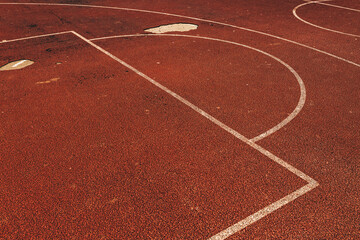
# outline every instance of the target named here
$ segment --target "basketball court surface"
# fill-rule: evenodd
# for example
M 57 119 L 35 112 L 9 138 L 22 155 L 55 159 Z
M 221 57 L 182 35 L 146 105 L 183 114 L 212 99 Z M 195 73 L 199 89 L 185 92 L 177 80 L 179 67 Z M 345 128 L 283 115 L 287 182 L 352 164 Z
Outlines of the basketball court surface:
M 4 1 L 0 1 L 0 239 L 328 239 L 360 239 L 360 189 L 359 184 L 360 130 L 360 3 L 354 0 L 312 1 L 291 0 L 277 1 L 259 0 L 249 1 L 159 0 L 155 1 L 125 0 Z

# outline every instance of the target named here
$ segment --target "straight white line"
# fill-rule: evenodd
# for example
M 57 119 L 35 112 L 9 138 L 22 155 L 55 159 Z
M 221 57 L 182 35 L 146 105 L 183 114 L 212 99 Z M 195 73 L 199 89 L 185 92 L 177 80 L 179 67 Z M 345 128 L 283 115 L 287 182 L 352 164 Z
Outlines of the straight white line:
M 215 235 L 211 239 L 218 239 L 216 240 L 224 239 L 230 236 L 253 223 L 259 220 L 285 205 L 310 191 L 319 185 L 318 182 L 299 170 L 284 161 L 265 149 L 258 145 L 228 126 L 213 117 L 187 100 L 154 80 L 104 49 L 74 31 L 73 33 L 77 36 L 95 48 L 134 72 L 156 86 L 186 105 L 212 122 L 221 128 L 266 156 L 270 159 L 282 166 L 299 177 L 308 182 L 308 184 L 283 198 L 269 205 L 255 213 L 229 227 L 225 230 Z
M 308 184 L 288 195 L 273 203 L 251 215 L 240 221 L 228 228 L 209 238 L 209 240 L 222 240 L 227 238 L 259 220 L 265 216 L 277 210 L 287 204 L 293 201 L 297 198 L 301 196 L 310 191 L 318 186 L 318 182 L 313 182 Z
M 353 34 L 340 31 L 335 30 L 328 28 L 327 28 L 317 25 L 305 20 L 298 16 L 297 11 L 300 8 L 307 5 L 312 4 L 321 4 L 321 1 L 311 1 L 299 5 L 294 8 L 292 12 L 295 17 L 302 22 L 311 26 L 324 30 L 336 33 L 353 37 L 360 37 L 360 35 L 357 34 Z M 358 66 L 360 66 L 359 64 L 355 64 Z M 326 4 L 329 5 L 331 4 Z M 323 5 L 325 5 L 324 3 Z
M 268 53 L 258 49 L 239 43 L 221 39 L 206 37 L 189 35 L 177 34 L 137 34 L 133 35 L 119 35 L 90 39 L 90 41 L 96 41 L 116 38 L 133 37 L 142 37 L 146 36 L 159 37 L 182 37 L 202 39 L 221 42 L 243 47 L 253 50 L 269 57 L 275 60 L 284 66 L 293 74 L 297 81 L 299 85 L 300 91 L 300 96 L 297 105 L 290 115 L 289 114 L 286 118 L 276 125 L 268 130 L 251 139 L 250 141 L 255 142 L 260 140 L 274 133 L 279 130 L 286 125 L 296 117 L 300 112 L 305 104 L 306 98 L 306 89 L 305 85 L 303 81 L 296 71 L 290 66 L 284 62 L 280 59 Z
M 31 39 L 45 37 L 59 35 L 64 34 L 71 33 L 71 31 L 65 31 L 63 32 L 59 32 L 47 34 L 33 36 L 20 38 L 8 40 L 4 40 L 0 41 L 0 44 L 5 43 L 20 41 Z
M 337 8 L 344 9 L 357 12 L 360 12 L 360 9 L 356 9 L 342 6 L 330 4 L 321 2 L 316 2 L 314 3 L 319 4 L 333 7 Z
M 128 11 L 132 11 L 146 13 L 150 13 L 176 17 L 204 22 L 211 23 L 219 25 L 226 26 L 250 32 L 259 34 L 277 39 L 291 43 L 321 53 L 346 62 L 355 66 L 360 67 L 360 64 L 354 62 L 319 49 L 291 40 L 271 34 L 255 30 L 234 25 L 220 22 L 211 20 L 181 15 L 162 12 L 146 10 L 126 8 L 116 7 L 104 6 L 94 5 L 72 4 L 50 3 L 0 3 L 0 5 L 23 5 L 46 6 L 59 6 L 78 7 L 97 8 L 104 9 L 108 9 Z

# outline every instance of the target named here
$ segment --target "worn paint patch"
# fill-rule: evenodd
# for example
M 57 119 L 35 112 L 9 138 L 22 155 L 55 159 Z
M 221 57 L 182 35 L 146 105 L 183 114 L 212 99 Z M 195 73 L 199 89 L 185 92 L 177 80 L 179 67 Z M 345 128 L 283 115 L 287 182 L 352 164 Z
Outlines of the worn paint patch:
M 29 66 L 33 64 L 34 62 L 30 60 L 19 60 L 17 61 L 11 62 L 1 67 L 0 66 L 0 71 L 16 70 L 24 68 Z
M 147 32 L 158 34 L 172 32 L 184 32 L 194 30 L 198 28 L 198 25 L 185 23 L 175 23 L 177 24 L 172 24 L 162 25 L 157 27 L 145 29 L 144 31 Z
M 58 81 L 60 78 L 53 78 L 47 81 L 37 82 L 34 84 L 48 84 L 49 83 Z

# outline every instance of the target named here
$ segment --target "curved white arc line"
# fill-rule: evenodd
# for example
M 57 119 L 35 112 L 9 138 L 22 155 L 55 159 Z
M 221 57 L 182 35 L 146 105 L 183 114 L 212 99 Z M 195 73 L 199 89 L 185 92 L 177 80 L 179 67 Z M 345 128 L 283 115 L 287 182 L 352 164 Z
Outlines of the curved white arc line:
M 295 77 L 299 85 L 300 91 L 300 96 L 297 105 L 290 115 L 283 120 L 275 126 L 255 137 L 249 141 L 255 142 L 260 140 L 274 133 L 286 125 L 296 117 L 302 109 L 305 104 L 306 98 L 306 89 L 305 85 L 303 81 L 296 71 L 290 66 L 286 63 L 280 59 L 268 53 L 258 49 L 242 44 L 226 40 L 214 38 L 198 36 L 178 34 L 136 34 L 134 35 L 122 35 L 99 38 L 90 39 L 90 41 L 94 41 L 101 40 L 116 38 L 132 37 L 151 36 L 159 36 L 157 37 L 165 36 L 180 37 L 184 37 L 202 39 L 216 41 L 235 45 L 243 47 L 258 52 L 267 56 L 273 59 L 281 64 L 287 68 Z
M 320 2 L 316 2 L 316 4 L 324 5 L 333 7 L 337 8 L 344 9 L 357 12 L 360 12 L 360 9 L 356 9 L 342 6 L 338 5 L 336 5 Z
M 187 100 L 163 85 L 151 78 L 134 67 L 125 62 L 109 52 L 94 43 L 90 40 L 86 38 L 74 31 L 72 33 L 106 55 L 128 68 L 138 75 L 142 77 L 157 87 L 164 91 L 189 107 L 212 122 L 220 127 L 224 130 L 231 134 L 251 147 L 255 149 L 270 159 L 288 170 L 304 180 L 309 183 L 317 183 L 314 179 L 304 173 L 278 157 L 273 154 L 256 143 L 247 138 L 243 135 L 220 121 Z M 164 36 L 164 34 L 152 34 L 159 36 Z M 189 36 L 188 34 L 183 36 Z
M 300 8 L 306 5 L 312 4 L 316 4 L 319 2 L 307 2 L 302 4 L 301 4 L 295 7 L 292 11 L 293 15 L 299 20 L 304 23 L 317 28 L 328 31 L 336 33 L 353 37 L 360 37 L 360 35 L 356 34 L 353 34 L 344 32 L 331 29 L 320 26 L 307 21 L 298 16 L 297 12 L 296 11 Z M 321 3 L 320 1 L 319 3 Z
M 187 16 L 181 15 L 162 12 L 146 10 L 126 8 L 106 6 L 93 5 L 73 4 L 49 3 L 0 3 L 0 5 L 22 5 L 45 6 L 60 6 L 81 7 L 96 8 L 109 9 L 118 10 L 131 11 L 149 13 L 157 14 L 176 17 L 194 20 L 226 26 L 246 31 L 259 34 L 270 37 L 287 42 L 318 52 L 348 63 L 358 67 L 360 67 L 360 64 L 346 59 L 333 54 L 301 43 L 281 37 L 271 34 L 259 31 L 230 24 L 220 22 L 211 20 L 198 18 Z
M 283 160 L 273 154 L 256 143 L 247 138 L 235 130 L 223 123 L 206 112 L 190 102 L 171 90 L 148 76 L 135 68 L 104 49 L 92 42 L 92 41 L 73 31 L 74 34 L 88 43 L 100 51 L 104 53 L 113 59 L 134 72 L 156 86 L 186 105 L 215 124 L 217 125 L 237 138 L 266 156 L 270 159 L 288 170 L 305 181 L 312 184 L 317 184 L 317 182 L 312 178 Z M 153 34 L 151 35 L 161 36 L 170 35 L 168 34 Z M 183 36 L 196 37 L 198 36 L 185 35 Z M 138 34 L 134 36 L 140 36 Z M 149 33 L 145 35 L 150 35 Z
M 210 238 L 210 239 L 224 239 L 230 236 L 253 223 L 261 219 L 298 198 L 315 188 L 320 184 L 318 182 L 270 152 L 259 145 L 251 141 L 233 129 L 221 122 L 179 95 L 154 80 L 138 70 L 99 46 L 75 32 L 72 32 L 77 36 L 85 41 L 97 49 L 137 74 L 156 86 L 175 98 L 215 124 L 232 135 L 250 146 L 269 158 L 270 159 L 288 170 L 309 183 L 294 192 L 271 204 L 242 220 L 230 226 L 226 230 L 226 235 L 222 236 L 223 231 Z M 241 228 L 238 227 L 240 223 Z

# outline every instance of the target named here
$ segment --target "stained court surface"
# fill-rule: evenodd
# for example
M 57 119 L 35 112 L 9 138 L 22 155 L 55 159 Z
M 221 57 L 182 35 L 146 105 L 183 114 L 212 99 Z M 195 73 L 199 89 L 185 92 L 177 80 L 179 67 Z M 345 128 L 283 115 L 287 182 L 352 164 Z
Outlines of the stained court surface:
M 4 239 L 353 239 L 360 238 L 359 214 L 360 100 L 360 28 L 360 5 L 355 1 L 306 2 L 291 0 L 279 3 L 259 0 L 228 3 L 221 1 L 159 1 L 155 2 L 131 1 L 94 1 L 8 2 L 2 0 L 0 6 L 0 182 L 0 236 Z

